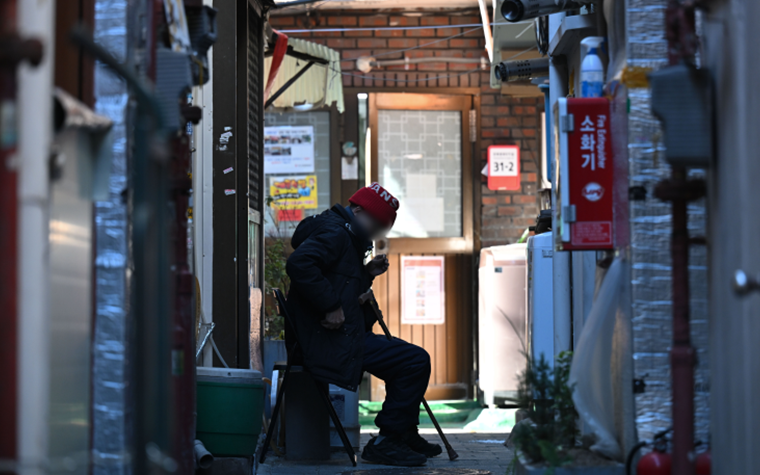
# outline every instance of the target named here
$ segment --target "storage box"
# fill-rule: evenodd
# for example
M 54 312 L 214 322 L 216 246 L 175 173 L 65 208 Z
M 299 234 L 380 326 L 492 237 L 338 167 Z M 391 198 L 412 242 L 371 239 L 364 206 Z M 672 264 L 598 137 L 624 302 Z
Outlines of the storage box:
M 264 389 L 260 372 L 252 370 L 198 367 L 197 372 L 197 437 L 214 456 L 253 456 L 261 429 L 264 397 Z

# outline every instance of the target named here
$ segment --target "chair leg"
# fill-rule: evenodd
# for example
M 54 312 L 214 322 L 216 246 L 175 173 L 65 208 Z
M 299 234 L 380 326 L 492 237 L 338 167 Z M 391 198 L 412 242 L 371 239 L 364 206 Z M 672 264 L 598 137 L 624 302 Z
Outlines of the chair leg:
M 322 396 L 324 402 L 326 406 L 335 427 L 343 443 L 345 450 L 348 455 L 353 466 L 357 466 L 356 455 L 344 429 L 329 397 L 329 388 L 327 384 L 318 383 L 314 382 L 319 386 L 319 392 Z
M 290 365 L 288 365 L 283 376 L 282 384 L 279 386 L 275 406 L 272 412 L 272 416 L 264 443 L 261 449 L 261 453 L 259 457 L 259 463 L 264 463 L 266 456 L 273 434 L 275 427 L 276 427 L 282 401 L 285 391 L 289 373 L 290 373 Z

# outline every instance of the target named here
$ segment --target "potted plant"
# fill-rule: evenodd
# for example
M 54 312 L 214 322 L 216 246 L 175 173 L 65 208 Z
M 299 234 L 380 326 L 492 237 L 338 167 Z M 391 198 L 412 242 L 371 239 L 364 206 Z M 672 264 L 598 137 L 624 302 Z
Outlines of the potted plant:
M 515 449 L 512 472 L 517 475 L 622 475 L 624 472 L 622 464 L 604 458 L 581 446 L 577 422 L 578 416 L 572 399 L 573 387 L 568 384 L 572 357 L 572 352 L 562 352 L 556 358 L 553 369 L 542 354 L 537 362 L 528 357 L 526 368 L 520 376 L 516 402 L 525 418 L 516 424 L 508 441 Z

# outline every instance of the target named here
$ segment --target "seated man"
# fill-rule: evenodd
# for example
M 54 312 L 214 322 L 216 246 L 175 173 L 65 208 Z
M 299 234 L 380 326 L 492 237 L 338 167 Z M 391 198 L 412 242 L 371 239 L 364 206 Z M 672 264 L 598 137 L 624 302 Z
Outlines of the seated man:
M 288 258 L 286 270 L 292 282 L 287 303 L 303 353 L 305 366 L 317 380 L 356 392 L 365 370 L 386 382 L 386 399 L 375 421 L 380 430 L 380 435 L 370 440 L 362 453 L 362 458 L 373 463 L 409 466 L 424 465 L 427 458 L 442 453 L 441 446 L 427 442 L 418 433 L 420 403 L 427 388 L 431 370 L 429 354 L 423 349 L 398 339 L 389 340 L 372 332 L 375 316 L 369 305 L 360 305 L 358 297 L 369 289 L 374 278 L 387 270 L 388 262 L 386 256 L 377 256 L 365 265 L 364 261 L 373 248 L 372 240 L 384 237 L 395 221 L 399 202 L 376 182 L 355 193 L 349 200 L 349 206 L 336 205 L 319 215 L 304 219 L 298 226 L 292 238 L 293 254 Z

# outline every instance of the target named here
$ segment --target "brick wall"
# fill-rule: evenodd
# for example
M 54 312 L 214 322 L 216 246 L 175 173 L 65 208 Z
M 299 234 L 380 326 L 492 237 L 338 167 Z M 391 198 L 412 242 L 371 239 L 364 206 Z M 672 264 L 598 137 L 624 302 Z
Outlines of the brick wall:
M 458 37 L 406 52 L 395 52 L 401 49 L 411 48 L 465 32 L 474 28 L 457 25 L 480 24 L 480 16 L 476 10 L 455 13 L 427 12 L 418 17 L 406 16 L 401 12 L 381 13 L 353 10 L 349 11 L 322 11 L 308 16 L 304 14 L 273 16 L 269 20 L 275 29 L 364 28 L 360 31 L 287 33 L 292 36 L 324 44 L 341 53 L 344 87 L 393 87 L 402 90 L 408 87 L 474 87 L 480 89 L 481 105 L 481 169 L 485 164 L 487 146 L 497 144 L 519 145 L 521 149 L 521 189 L 514 192 L 495 192 L 487 189 L 484 175 L 475 177 L 481 188 L 481 230 L 476 229 L 484 246 L 515 242 L 527 226 L 534 224 L 538 212 L 537 189 L 539 153 L 540 113 L 543 108 L 543 98 L 515 98 L 504 96 L 489 86 L 489 71 L 467 72 L 476 68 L 475 64 L 426 63 L 409 66 L 408 70 L 403 66 L 376 69 L 366 74 L 356 70 L 355 59 L 364 56 L 376 56 L 380 59 L 397 59 L 423 57 L 480 57 L 485 54 L 482 30 L 478 29 Z M 429 26 L 450 26 L 442 29 L 396 30 L 374 30 L 375 27 Z

